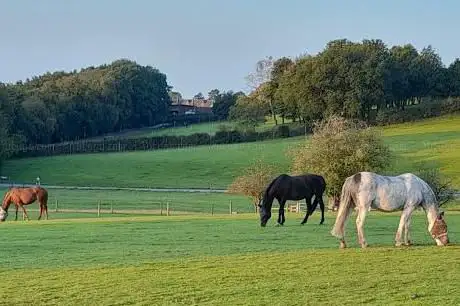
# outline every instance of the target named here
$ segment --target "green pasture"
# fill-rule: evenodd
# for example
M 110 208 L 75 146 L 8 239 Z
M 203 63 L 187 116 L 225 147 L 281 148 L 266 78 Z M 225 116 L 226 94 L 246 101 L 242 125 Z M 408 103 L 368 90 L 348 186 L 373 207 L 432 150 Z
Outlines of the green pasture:
M 130 216 L 151 215 L 164 216 L 201 215 L 221 215 L 254 214 L 254 207 L 250 198 L 245 196 L 224 193 L 174 192 L 156 192 L 113 190 L 109 191 L 95 190 L 81 190 L 73 189 L 69 190 L 49 188 L 48 212 L 50 220 L 72 218 L 111 218 L 121 216 Z M 38 218 L 38 202 L 25 206 L 30 218 L 34 220 Z M 446 204 L 447 209 L 460 211 L 460 201 L 456 200 Z M 305 202 L 301 201 L 301 212 L 292 215 L 300 221 L 304 217 L 306 210 Z M 14 219 L 14 205 L 9 210 L 8 222 Z M 276 215 L 279 205 L 276 200 L 273 205 L 273 213 Z M 0 188 L 0 197 L 5 194 L 6 188 Z M 18 219 L 22 218 L 21 209 L 18 214 Z M 326 194 L 324 200 L 327 206 L 328 200 Z M 294 201 L 288 201 L 287 205 L 294 204 Z M 319 214 L 319 207 L 317 213 Z
M 213 122 L 205 122 L 201 123 L 193 124 L 186 126 L 181 125 L 165 128 L 158 129 L 148 128 L 144 128 L 132 130 L 123 131 L 118 133 L 112 133 L 106 136 L 116 137 L 131 138 L 147 137 L 162 136 L 166 135 L 171 136 L 185 136 L 190 135 L 196 133 L 206 133 L 212 135 L 216 133 L 222 125 L 234 129 L 238 123 L 230 121 L 215 121 Z M 272 117 L 267 117 L 265 123 L 258 126 L 256 128 L 257 131 L 262 131 L 270 129 L 274 127 L 275 123 Z M 286 120 L 285 123 L 290 123 L 292 120 Z M 101 137 L 96 137 L 91 139 L 103 138 Z M 281 118 L 278 118 L 279 122 L 281 122 Z
M 190 135 L 196 133 L 202 133 L 215 134 L 216 131 L 218 131 L 220 125 L 224 124 L 230 126 L 234 126 L 234 124 L 230 122 L 221 122 L 218 121 L 214 122 L 209 122 L 193 124 L 186 126 L 180 126 L 157 129 L 149 128 L 145 128 L 133 130 L 124 131 L 107 135 L 107 136 L 116 137 L 131 138 L 148 137 L 161 136 L 165 135 L 172 136 L 185 136 Z M 102 137 L 93 138 L 93 139 L 102 138 Z
M 60 156 L 43 158 L 35 158 L 6 161 L 2 174 L 10 177 L 13 181 L 33 183 L 36 176 L 40 175 L 44 184 L 88 186 L 158 187 L 209 188 L 225 188 L 252 162 L 259 158 L 277 165 L 280 172 L 289 172 L 290 162 L 286 155 L 286 151 L 304 141 L 306 137 L 283 139 L 252 143 L 206 146 L 155 151 Z M 405 172 L 415 171 L 419 163 L 438 163 L 443 172 L 451 178 L 454 185 L 460 188 L 460 115 L 452 115 L 418 122 L 391 126 L 383 128 L 385 139 L 396 154 L 392 167 L 388 170 L 388 174 L 399 174 Z
M 230 214 L 230 208 L 232 212 L 241 213 L 249 213 L 254 212 L 254 208 L 250 198 L 244 196 L 218 193 L 161 192 L 129 191 L 122 191 L 112 190 L 108 191 L 100 190 L 80 190 L 48 189 L 49 193 L 48 208 L 51 218 L 54 218 L 53 214 L 56 210 L 60 213 L 55 215 L 59 218 L 67 217 L 66 213 L 61 217 L 62 213 L 85 211 L 92 215 L 96 215 L 99 204 L 103 216 L 110 215 L 113 208 L 114 214 L 136 214 L 143 213 L 159 215 L 161 214 L 166 215 L 169 207 L 169 215 L 194 214 Z M 29 215 L 34 218 L 38 216 L 38 204 L 34 203 L 25 207 L 27 211 L 31 210 Z M 14 209 L 11 207 L 9 218 L 13 218 Z M 7 189 L 3 188 L 0 191 L 1 198 Z M 82 217 L 86 214 L 80 214 Z
M 460 213 L 448 211 L 446 215 L 452 245 L 442 248 L 436 247 L 426 230 L 426 218 L 422 212 L 415 212 L 412 224 L 413 247 L 394 248 L 392 244 L 400 215 L 371 212 L 366 222 L 366 235 L 371 247 L 365 250 L 358 248 L 354 226 L 355 213 L 347 225 L 348 250 L 339 250 L 337 240 L 329 234 L 335 215 L 328 212 L 325 225 L 318 225 L 320 215 L 315 213 L 308 224 L 300 227 L 297 215 L 287 214 L 285 227 L 275 227 L 273 218 L 266 228 L 260 228 L 256 214 L 217 216 L 123 217 L 0 223 L 3 239 L 0 266 L 2 285 L 0 292 L 0 304 L 11 305 L 41 304 L 52 305 L 260 305 L 354 305 L 362 303 L 385 305 L 421 304 L 432 305 L 458 305 L 460 301 L 457 285 L 460 280 L 458 255 L 459 251 Z

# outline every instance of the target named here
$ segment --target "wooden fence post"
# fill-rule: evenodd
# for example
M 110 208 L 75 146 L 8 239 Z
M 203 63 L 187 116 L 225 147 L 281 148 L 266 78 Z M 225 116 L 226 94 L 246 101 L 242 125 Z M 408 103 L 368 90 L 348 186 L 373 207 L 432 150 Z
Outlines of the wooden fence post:
M 230 216 L 232 213 L 232 200 L 230 200 L 229 209 Z
M 97 216 L 100 217 L 101 203 L 101 201 L 98 201 L 97 210 Z
M 166 204 L 166 215 L 169 216 L 170 214 L 169 200 Z
M 58 201 L 56 198 L 55 203 L 55 212 L 58 212 Z
M 114 212 L 113 207 L 113 201 L 111 201 L 111 214 L 115 213 Z
M 212 201 L 211 206 L 211 215 L 215 214 L 214 213 L 214 204 Z
M 162 217 L 163 213 L 163 202 L 160 202 L 160 214 Z

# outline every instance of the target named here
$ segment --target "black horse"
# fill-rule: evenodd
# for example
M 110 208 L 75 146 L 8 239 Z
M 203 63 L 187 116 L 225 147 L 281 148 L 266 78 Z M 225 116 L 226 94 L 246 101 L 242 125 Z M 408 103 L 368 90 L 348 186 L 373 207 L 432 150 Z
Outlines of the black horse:
M 292 200 L 296 201 L 304 199 L 306 200 L 307 210 L 305 217 L 301 223 L 302 225 L 306 223 L 309 216 L 314 212 L 319 202 L 322 214 L 320 224 L 323 224 L 324 220 L 324 203 L 322 198 L 326 187 L 325 179 L 320 175 L 310 174 L 295 176 L 290 176 L 286 174 L 282 174 L 273 180 L 268 186 L 265 191 L 259 208 L 261 226 L 265 227 L 267 222 L 271 217 L 271 210 L 274 199 L 278 200 L 280 206 L 279 211 L 278 224 L 283 225 L 285 221 L 284 211 L 284 207 L 287 200 Z M 311 202 L 313 195 L 315 198 L 313 204 Z

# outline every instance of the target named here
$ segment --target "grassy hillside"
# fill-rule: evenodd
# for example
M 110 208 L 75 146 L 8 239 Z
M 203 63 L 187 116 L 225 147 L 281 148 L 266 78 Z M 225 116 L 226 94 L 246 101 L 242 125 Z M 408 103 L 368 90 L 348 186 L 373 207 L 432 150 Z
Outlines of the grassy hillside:
M 224 124 L 233 126 L 233 124 L 229 122 L 207 122 L 205 123 L 193 124 L 186 127 L 182 126 L 163 128 L 159 129 L 147 128 L 123 131 L 118 133 L 114 133 L 108 134 L 105 137 L 117 137 L 128 138 L 149 137 L 167 135 L 184 136 L 196 133 L 203 133 L 214 134 L 218 129 L 220 125 Z M 105 136 L 92 138 L 90 139 L 99 139 Z
M 40 175 L 44 184 L 110 186 L 181 187 L 225 188 L 246 167 L 253 161 L 259 158 L 276 164 L 281 172 L 288 172 L 290 163 L 285 153 L 290 148 L 305 140 L 304 136 L 289 139 L 252 143 L 213 146 L 156 151 L 66 156 L 12 160 L 5 163 L 3 173 L 16 181 L 33 183 L 36 176 Z M 389 173 L 395 174 L 414 171 L 416 163 L 422 162 L 439 163 L 444 173 L 451 177 L 455 186 L 460 187 L 460 115 L 437 118 L 415 123 L 390 126 L 384 128 L 385 141 L 389 143 L 393 151 L 401 155 L 396 159 Z
M 366 221 L 366 235 L 371 247 L 365 250 L 357 248 L 354 222 L 349 221 L 347 230 L 350 249 L 338 250 L 338 241 L 329 234 L 332 219 L 329 215 L 324 227 L 311 223 L 301 227 L 288 215 L 286 227 L 275 227 L 271 224 L 263 229 L 259 227 L 255 216 L 223 217 L 174 217 L 168 218 L 152 217 L 114 218 L 107 220 L 54 221 L 2 223 L 2 233 L 7 239 L 3 242 L 1 267 L 2 285 L 0 299 L 3 304 L 90 305 L 96 301 L 101 305 L 190 305 L 194 304 L 205 305 L 354 305 L 361 303 L 387 305 L 406 305 L 411 302 L 429 305 L 458 305 L 460 301 L 456 286 L 460 280 L 458 272 L 458 242 L 460 214 L 447 214 L 452 245 L 444 248 L 436 247 L 426 231 L 425 217 L 416 212 L 412 224 L 415 246 L 395 249 L 393 245 L 394 231 L 400 219 L 396 214 L 383 215 L 375 212 Z M 18 290 L 17 283 L 34 290 Z M 318 222 L 318 215 L 312 219 Z
M 190 135 L 196 133 L 207 133 L 212 135 L 216 133 L 222 125 L 232 128 L 232 129 L 236 127 L 236 123 L 228 121 L 218 121 L 214 122 L 203 122 L 205 123 L 192 124 L 186 127 L 184 126 L 178 126 L 174 127 L 162 128 L 161 129 L 148 127 L 139 129 L 128 130 L 115 133 L 111 133 L 104 136 L 95 137 L 90 139 L 92 140 L 101 139 L 105 137 L 117 137 L 127 138 L 150 137 L 167 135 L 170 136 L 185 136 Z M 272 117 L 267 117 L 265 123 L 256 127 L 256 131 L 264 131 L 273 128 L 275 125 L 274 121 Z M 285 123 L 290 123 L 292 120 L 286 120 Z M 279 117 L 279 123 L 281 120 Z

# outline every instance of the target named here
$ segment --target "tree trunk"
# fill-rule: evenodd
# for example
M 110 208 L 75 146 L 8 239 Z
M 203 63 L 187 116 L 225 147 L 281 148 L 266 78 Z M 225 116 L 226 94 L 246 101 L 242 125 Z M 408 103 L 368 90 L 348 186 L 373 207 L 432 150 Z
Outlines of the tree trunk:
M 273 104 L 272 99 L 269 99 L 269 102 L 270 110 L 272 114 L 275 124 L 275 125 L 279 125 L 278 124 L 277 120 L 276 115 Z

